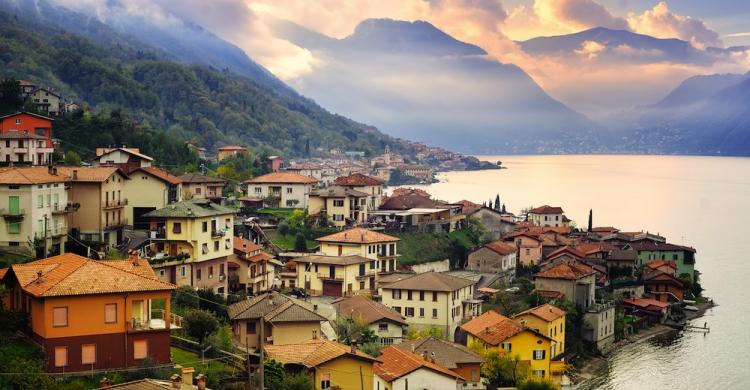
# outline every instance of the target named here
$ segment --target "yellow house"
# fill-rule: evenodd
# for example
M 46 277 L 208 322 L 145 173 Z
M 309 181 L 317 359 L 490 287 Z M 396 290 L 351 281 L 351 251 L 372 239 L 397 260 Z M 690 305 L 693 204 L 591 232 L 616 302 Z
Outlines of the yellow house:
M 309 196 L 308 213 L 314 215 L 321 213 L 325 213 L 333 225 L 337 227 L 342 228 L 346 226 L 357 225 L 367 222 L 368 214 L 368 194 L 363 192 L 339 186 L 329 186 L 329 187 L 312 191 Z
M 541 334 L 491 310 L 460 326 L 467 334 L 467 347 L 474 349 L 478 348 L 486 350 L 493 349 L 517 356 L 523 364 L 528 364 L 532 375 L 541 378 L 551 379 L 551 370 L 558 370 L 551 364 L 552 344 L 556 342 L 545 335 Z
M 392 272 L 396 270 L 398 254 L 397 249 L 397 243 L 400 239 L 396 237 L 366 229 L 357 227 L 332 234 L 327 236 L 321 237 L 316 240 L 320 243 L 320 252 L 325 255 L 332 256 L 343 256 L 356 255 L 376 260 L 375 267 L 381 272 Z
M 188 285 L 198 288 L 209 288 L 220 294 L 227 293 L 227 260 L 233 253 L 233 236 L 234 210 L 216 204 L 204 199 L 196 199 L 171 204 L 166 207 L 144 214 L 151 222 L 148 236 L 151 241 L 151 261 L 159 279 L 182 286 Z
M 349 296 L 365 291 L 371 292 L 375 289 L 377 272 L 376 264 L 377 260 L 372 259 L 357 255 L 329 256 L 316 254 L 293 259 L 296 264 L 297 271 L 295 285 L 299 288 L 304 288 L 307 293 L 316 296 Z
M 551 346 L 550 358 L 554 359 L 563 354 L 565 349 L 565 321 L 566 311 L 549 304 L 545 304 L 517 314 L 511 318 L 522 326 L 532 329 L 538 333 L 545 335 L 555 341 Z
M 147 230 L 150 224 L 148 218 L 142 217 L 145 213 L 165 207 L 169 204 L 180 201 L 182 193 L 182 180 L 157 167 L 148 167 L 138 168 L 129 172 L 129 180 L 125 182 L 123 193 L 127 200 L 124 210 L 129 222 L 136 229 Z
M 373 366 L 378 360 L 352 347 L 321 339 L 312 339 L 299 344 L 271 345 L 265 347 L 265 351 L 268 358 L 283 363 L 286 370 L 293 371 L 306 370 L 312 373 L 314 378 L 314 389 L 321 390 L 336 388 L 342 389 L 373 390 L 374 377 Z

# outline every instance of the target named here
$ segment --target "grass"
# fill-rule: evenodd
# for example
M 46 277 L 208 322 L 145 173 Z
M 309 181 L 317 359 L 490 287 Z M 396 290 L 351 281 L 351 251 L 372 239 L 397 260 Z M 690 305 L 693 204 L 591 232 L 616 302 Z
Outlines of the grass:
M 171 347 L 170 350 L 173 363 L 178 364 L 183 367 L 194 367 L 196 375 L 202 373 L 206 374 L 207 372 L 216 373 L 225 373 L 230 377 L 234 372 L 234 368 L 220 361 L 207 359 L 206 364 L 202 364 L 202 358 L 196 353 L 175 347 Z
M 399 265 L 405 265 L 418 264 L 450 258 L 456 249 L 456 243 L 459 246 L 469 250 L 474 246 L 468 230 L 461 230 L 446 234 L 422 233 L 407 233 L 393 234 L 401 239 L 398 245 L 398 252 L 402 255 L 399 259 Z
M 266 234 L 271 241 L 278 246 L 283 250 L 288 251 L 293 251 L 296 238 L 294 234 L 281 235 L 275 230 L 271 231 L 266 231 Z M 318 247 L 318 244 L 315 240 L 306 240 L 308 250 Z
M 257 213 L 261 214 L 265 214 L 272 215 L 281 219 L 285 219 L 291 215 L 296 209 L 290 208 L 265 208 L 257 210 Z

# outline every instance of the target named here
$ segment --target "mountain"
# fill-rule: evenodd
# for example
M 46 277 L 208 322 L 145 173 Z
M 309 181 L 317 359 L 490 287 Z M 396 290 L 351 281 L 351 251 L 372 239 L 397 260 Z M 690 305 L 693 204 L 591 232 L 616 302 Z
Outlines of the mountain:
M 0 76 L 26 79 L 54 88 L 68 98 L 90 105 L 96 110 L 123 110 L 133 116 L 144 127 L 167 132 L 173 136 L 192 140 L 210 149 L 226 144 L 241 143 L 291 157 L 325 153 L 332 148 L 361 150 L 372 154 L 388 145 L 394 150 L 405 151 L 404 143 L 380 133 L 377 129 L 328 112 L 311 100 L 283 89 L 269 86 L 267 82 L 203 64 L 191 64 L 176 60 L 174 56 L 80 14 L 71 12 L 49 16 L 43 7 L 31 13 L 6 2 L 0 8 Z M 87 34 L 76 33 L 50 21 L 54 19 L 68 25 L 79 23 L 79 31 L 86 28 Z M 111 43 L 86 38 L 95 31 Z
M 667 40 L 623 30 L 615 30 L 602 27 L 596 27 L 583 31 L 566 35 L 533 38 L 525 41 L 516 42 L 523 51 L 533 56 L 552 56 L 573 58 L 579 56 L 581 50 L 587 42 L 595 42 L 602 46 L 601 51 L 597 54 L 600 59 L 607 60 L 638 62 L 650 62 L 667 61 L 675 63 L 698 64 L 710 64 L 721 58 L 725 58 L 736 52 L 747 50 L 747 47 L 737 47 L 723 48 L 709 47 L 702 50 L 696 48 L 689 42 L 673 38 Z
M 687 79 L 656 104 L 650 107 L 655 108 L 665 108 L 685 106 L 699 102 L 715 94 L 724 89 L 738 84 L 750 76 L 750 73 L 744 75 L 734 74 L 724 74 L 704 75 L 694 76 Z
M 387 133 L 459 151 L 474 153 L 537 153 L 584 152 L 598 149 L 598 127 L 587 119 L 549 96 L 520 68 L 512 64 L 501 63 L 487 56 L 484 50 L 474 45 L 457 40 L 429 23 L 422 21 L 410 22 L 387 19 L 369 19 L 360 23 L 352 34 L 342 39 L 334 39 L 290 22 L 278 23 L 275 30 L 276 35 L 310 51 L 318 61 L 314 71 L 300 76 L 294 85 L 301 92 L 337 112 L 372 123 Z

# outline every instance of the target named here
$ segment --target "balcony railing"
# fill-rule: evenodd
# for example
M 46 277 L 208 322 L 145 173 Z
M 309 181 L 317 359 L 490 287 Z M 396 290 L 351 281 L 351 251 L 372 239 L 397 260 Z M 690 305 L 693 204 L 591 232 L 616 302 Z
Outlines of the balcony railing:
M 2 211 L 3 215 L 4 218 L 9 219 L 20 219 L 24 218 L 25 214 L 25 210 L 24 209 L 12 210 L 7 210 L 3 209 Z
M 318 273 L 317 276 L 319 279 L 324 280 L 339 281 L 343 281 L 343 277 L 336 275 L 333 277 L 329 276 L 331 275 L 327 273 L 324 274 L 320 273 Z
M 222 230 L 218 229 L 212 229 L 211 233 L 211 237 L 214 238 L 221 237 L 225 236 L 226 232 Z
M 152 239 L 166 239 L 166 230 L 162 229 L 163 230 L 153 230 L 149 231 L 149 238 Z
M 110 221 L 105 224 L 104 229 L 107 230 L 115 230 L 123 227 L 127 225 L 127 218 L 123 218 L 118 221 Z
M 131 318 L 130 331 L 142 331 L 181 328 L 183 320 L 181 316 L 170 313 L 169 319 L 169 323 L 165 320 L 166 312 L 164 309 L 152 309 L 148 318 L 143 319 L 135 318 Z
M 55 215 L 64 214 L 76 211 L 78 207 L 76 207 L 76 205 L 72 203 L 64 204 L 65 205 L 57 203 L 56 203 L 51 206 L 51 211 L 53 215 Z
M 111 200 L 107 200 L 105 203 L 104 207 L 105 209 L 109 209 L 120 208 L 126 206 L 128 203 L 127 197 L 126 199 Z

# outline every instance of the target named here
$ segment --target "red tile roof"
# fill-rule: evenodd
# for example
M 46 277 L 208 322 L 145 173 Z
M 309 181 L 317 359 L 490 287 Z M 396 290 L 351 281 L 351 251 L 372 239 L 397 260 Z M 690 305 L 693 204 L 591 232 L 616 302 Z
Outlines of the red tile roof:
M 496 241 L 485 244 L 484 247 L 493 251 L 503 256 L 507 256 L 516 252 L 516 247 L 508 244 L 502 241 Z
M 183 183 L 179 177 L 172 175 L 165 171 L 161 169 L 154 167 L 142 167 L 135 170 L 134 171 L 140 170 L 145 172 L 169 184 L 175 185 Z
M 670 304 L 653 299 L 649 298 L 625 298 L 622 303 L 642 308 L 649 308 L 649 307 L 653 308 L 662 309 L 666 308 L 670 306 Z
M 237 236 L 233 236 L 233 246 L 234 250 L 244 253 L 252 253 L 259 250 L 262 250 L 262 247 L 247 239 Z
M 372 243 L 395 242 L 400 240 L 399 238 L 367 229 L 358 227 L 345 230 L 322 237 L 316 239 L 316 241 L 323 242 L 330 242 L 353 243 L 357 244 Z
M 444 367 L 426 360 L 421 356 L 411 352 L 400 349 L 395 346 L 391 346 L 382 350 L 381 354 L 378 358 L 380 361 L 373 366 L 373 370 L 376 375 L 386 381 L 391 382 L 421 368 L 425 368 L 452 378 L 460 382 L 466 381 L 460 375 Z
M 577 259 L 581 259 L 585 257 L 585 253 L 579 251 L 572 247 L 568 246 L 564 246 L 550 253 L 546 257 L 546 261 L 552 260 L 567 254 Z
M 370 324 L 382 320 L 389 320 L 397 324 L 408 325 L 404 317 L 394 310 L 380 303 L 358 295 L 335 301 L 333 304 L 339 314 L 348 317 L 361 317 L 366 323 Z
M 349 357 L 376 363 L 379 360 L 357 350 L 352 354 L 351 347 L 330 341 L 319 339 L 313 339 L 297 344 L 273 345 L 268 345 L 264 348 L 269 358 L 276 360 L 284 364 L 295 364 L 304 366 L 309 368 L 313 368 L 340 357 Z
M 0 268 L 0 279 L 2 279 L 5 275 L 7 272 L 9 268 Z
M 334 182 L 335 185 L 344 186 L 367 186 L 380 185 L 385 184 L 383 180 L 365 175 L 360 173 L 354 173 L 354 174 L 347 176 L 337 178 Z
M 490 345 L 496 346 L 511 337 L 522 332 L 524 328 L 512 320 L 492 310 L 490 310 L 462 325 L 461 328 Z
M 455 203 L 463 206 L 462 213 L 466 215 L 470 215 L 482 208 L 482 205 L 466 200 L 462 200 Z
M 279 183 L 302 184 L 311 184 L 318 183 L 318 180 L 313 178 L 301 175 L 291 172 L 274 172 L 245 181 L 245 183 L 254 184 L 270 184 Z
M 533 315 L 545 321 L 550 322 L 555 320 L 561 317 L 564 317 L 567 313 L 563 310 L 552 305 L 548 304 L 543 304 L 545 305 L 538 306 L 519 313 L 513 316 L 514 319 L 520 316 L 528 314 Z
M 583 264 L 568 260 L 569 261 L 564 261 L 534 275 L 535 277 L 540 278 L 563 279 L 576 280 L 595 273 L 594 269 Z
M 564 210 L 560 207 L 555 207 L 547 205 L 542 205 L 544 206 L 537 207 L 530 210 L 529 209 L 529 213 L 540 214 L 562 214 Z

